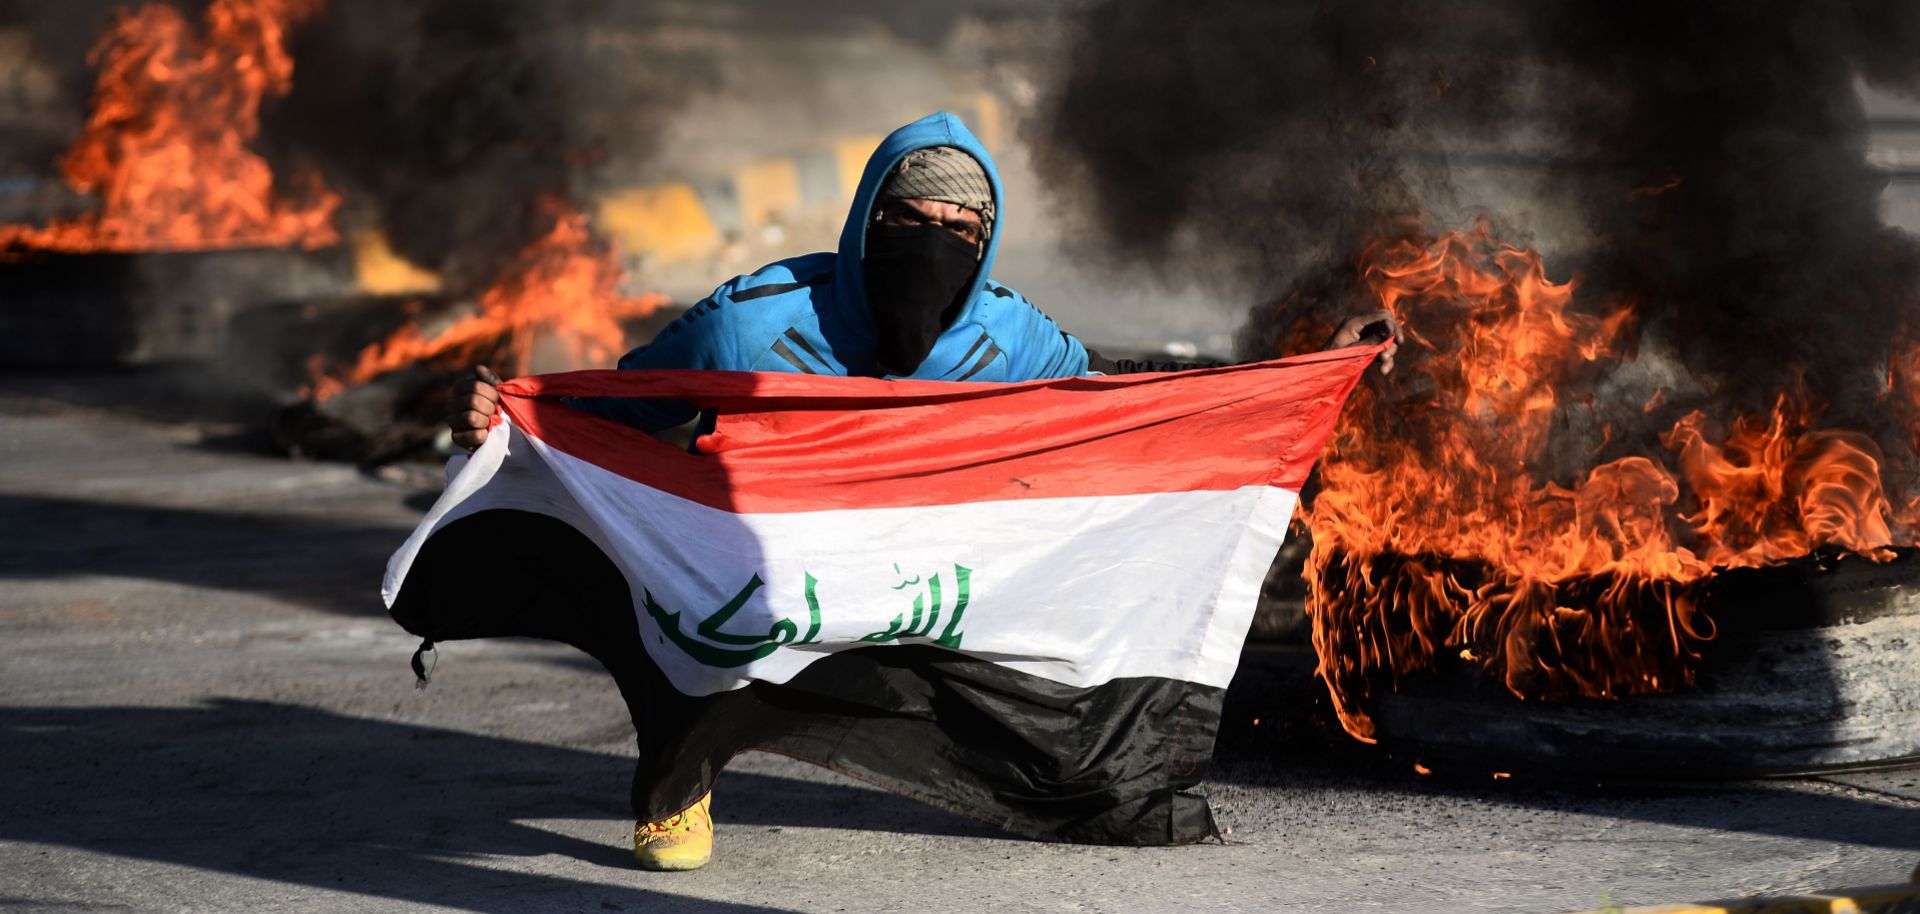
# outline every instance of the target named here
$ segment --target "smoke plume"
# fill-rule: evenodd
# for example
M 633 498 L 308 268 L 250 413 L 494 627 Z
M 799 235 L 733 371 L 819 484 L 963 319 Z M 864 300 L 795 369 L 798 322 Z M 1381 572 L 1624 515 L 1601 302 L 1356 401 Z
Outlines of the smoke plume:
M 642 161 L 700 72 L 677 59 L 638 54 L 620 42 L 618 26 L 645 27 L 639 14 L 606 9 L 604 4 L 534 0 L 446 0 L 401 4 L 362 0 L 330 0 L 328 12 L 293 36 L 293 53 L 299 67 L 292 94 L 274 110 L 266 132 L 287 157 L 316 166 L 342 189 L 350 204 L 371 207 L 398 252 L 417 262 L 444 270 L 454 290 L 473 291 L 511 254 L 551 227 L 540 208 L 542 198 L 569 195 L 583 172 L 611 158 Z
M 1341 310 L 1352 259 L 1365 241 L 1426 225 L 1446 229 L 1479 206 L 1509 240 L 1541 244 L 1558 279 L 1569 266 L 1581 276 L 1580 303 L 1625 302 L 1635 307 L 1640 346 L 1665 351 L 1710 395 L 1765 409 L 1765 399 L 1801 383 L 1840 420 L 1884 374 L 1889 338 L 1912 314 L 1919 264 L 1912 238 L 1882 225 L 1876 206 L 1883 183 L 1865 163 L 1866 124 L 1858 83 L 1911 95 L 1920 90 L 1920 7 L 1902 0 L 1553 3 L 1507 0 L 1479 3 L 1285 0 L 1264 4 L 1162 0 L 1105 0 L 1089 9 L 1042 123 L 1040 164 L 1086 216 L 1108 253 L 1150 267 L 1232 276 L 1266 302 L 1246 332 L 1246 355 L 1272 354 L 1297 327 Z

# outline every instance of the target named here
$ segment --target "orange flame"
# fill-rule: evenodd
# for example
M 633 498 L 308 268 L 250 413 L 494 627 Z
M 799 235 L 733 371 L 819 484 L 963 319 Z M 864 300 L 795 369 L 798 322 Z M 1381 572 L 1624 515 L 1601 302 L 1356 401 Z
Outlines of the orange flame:
M 1830 545 L 1884 559 L 1894 538 L 1878 448 L 1862 434 L 1813 428 L 1819 412 L 1782 395 L 1769 417 L 1739 417 L 1723 433 L 1700 411 L 1683 416 L 1661 439 L 1677 469 L 1657 455 L 1628 456 L 1592 468 L 1567 486 L 1542 471 L 1567 392 L 1623 359 L 1628 309 L 1586 314 L 1573 304 L 1573 284 L 1548 281 L 1539 254 L 1499 242 L 1484 223 L 1434 240 L 1381 242 L 1364 252 L 1358 265 L 1366 292 L 1401 319 L 1410 337 L 1393 384 L 1358 389 L 1320 464 L 1321 492 L 1303 515 L 1315 541 L 1306 569 L 1315 648 L 1339 718 L 1355 738 L 1373 740 L 1364 700 L 1377 680 L 1464 662 L 1496 678 L 1520 698 L 1615 697 L 1666 690 L 1691 681 L 1699 645 L 1714 634 L 1699 608 L 1699 583 L 1717 568 L 1762 565 Z M 1920 359 L 1906 364 L 1920 381 Z
M 536 348 L 559 347 L 557 360 L 572 368 L 606 364 L 619 354 L 625 340 L 619 321 L 646 316 L 667 303 L 667 297 L 655 293 L 627 299 L 617 291 L 623 277 L 614 248 L 591 235 L 586 216 L 561 201 L 547 200 L 543 206 L 553 219 L 553 228 L 521 252 L 480 299 L 478 313 L 460 320 L 429 337 L 416 322 L 407 324 L 389 338 L 364 348 L 350 369 L 329 372 L 323 358 L 317 356 L 308 364 L 314 383 L 305 395 L 324 401 L 347 387 L 422 361 L 454 367 L 489 361 L 508 375 L 524 372 L 531 362 Z
M 1887 386 L 1882 398 L 1887 403 L 1896 426 L 1907 430 L 1907 446 L 1915 453 L 1920 454 L 1920 339 L 1909 338 L 1895 342 L 1889 353 Z M 1909 480 L 1910 498 L 1896 510 L 1895 520 L 1900 527 L 1910 529 L 1920 527 L 1920 485 L 1912 485 L 1913 480 Z
M 1681 186 L 1683 182 L 1679 176 L 1673 175 L 1658 184 L 1650 184 L 1634 188 L 1627 195 L 1628 201 L 1635 201 L 1663 194 Z
M 99 210 L 42 226 L 0 226 L 0 250 L 121 251 L 204 249 L 247 245 L 320 247 L 339 240 L 331 219 L 341 200 L 314 174 L 297 176 L 292 198 L 277 193 L 270 167 L 246 146 L 259 132 L 259 107 L 264 98 L 284 96 L 290 89 L 294 64 L 284 45 L 287 27 L 318 12 L 323 0 L 213 0 L 205 11 L 205 36 L 195 36 L 178 9 L 160 2 L 118 11 L 112 27 L 93 48 L 88 61 L 99 70 L 90 117 L 82 134 L 58 162 L 64 178 L 76 190 L 99 198 Z

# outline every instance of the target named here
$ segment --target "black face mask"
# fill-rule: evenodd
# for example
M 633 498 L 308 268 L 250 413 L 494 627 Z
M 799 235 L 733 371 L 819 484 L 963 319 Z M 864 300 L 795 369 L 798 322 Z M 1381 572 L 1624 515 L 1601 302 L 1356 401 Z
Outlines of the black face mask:
M 874 225 L 868 230 L 864 263 L 869 311 L 876 330 L 876 358 L 881 370 L 894 375 L 910 375 L 927 356 L 937 339 L 959 313 L 963 297 L 978 266 L 976 245 L 937 225 L 909 226 Z

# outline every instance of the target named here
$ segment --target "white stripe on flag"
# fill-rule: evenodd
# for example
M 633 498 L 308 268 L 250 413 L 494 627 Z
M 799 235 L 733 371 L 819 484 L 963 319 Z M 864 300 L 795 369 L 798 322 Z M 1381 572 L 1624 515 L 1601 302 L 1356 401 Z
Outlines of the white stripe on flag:
M 582 531 L 613 559 L 632 585 L 640 627 L 651 656 L 680 691 L 696 696 L 741 687 L 750 679 L 782 683 L 831 651 L 888 643 L 946 643 L 973 657 L 1068 685 L 1086 687 L 1125 677 L 1163 677 L 1223 688 L 1229 683 L 1265 577 L 1298 497 L 1292 491 L 1261 485 L 1232 490 L 996 501 L 917 507 L 736 515 L 652 489 L 524 436 L 508 422 L 496 428 L 390 565 L 383 591 L 390 606 L 417 551 L 431 531 L 477 510 L 513 508 L 555 516 Z

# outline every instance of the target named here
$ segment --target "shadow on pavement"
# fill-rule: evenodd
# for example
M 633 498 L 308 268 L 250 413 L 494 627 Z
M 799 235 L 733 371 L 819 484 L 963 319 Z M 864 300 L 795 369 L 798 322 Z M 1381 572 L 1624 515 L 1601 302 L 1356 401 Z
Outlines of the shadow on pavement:
M 764 911 L 759 907 L 702 901 L 641 887 L 676 877 L 638 872 L 631 864 L 626 789 L 632 761 L 620 756 L 335 714 L 279 703 L 220 700 L 196 708 L 0 708 L 0 840 L 62 846 L 268 880 L 477 911 L 661 909 L 703 912 Z M 972 836 L 997 836 L 992 830 L 879 791 L 734 772 L 721 779 L 716 810 L 723 846 L 727 829 L 751 825 L 808 826 Z M 474 857 L 569 857 L 599 870 L 590 880 L 535 874 L 513 865 L 470 860 Z M 562 835 L 524 821 L 595 820 L 593 840 Z
M 1727 781 L 1658 781 L 1658 771 L 1622 772 L 1619 780 L 1527 777 L 1524 773 L 1496 780 L 1491 774 L 1507 767 L 1490 757 L 1479 770 L 1440 770 L 1424 777 L 1413 770 L 1415 758 L 1397 756 L 1382 747 L 1364 745 L 1338 732 L 1323 686 L 1312 674 L 1314 661 L 1311 649 L 1275 650 L 1252 647 L 1246 652 L 1226 700 L 1214 764 L 1207 782 L 1310 793 L 1362 793 L 1419 803 L 1422 798 L 1681 826 L 1737 834 L 1754 834 L 1920 852 L 1920 812 L 1899 805 L 1823 791 L 1785 789 L 1785 782 Z
M 631 881 L 623 848 L 630 758 L 345 717 L 287 705 L 228 702 L 197 709 L 0 710 L 0 760 L 12 777 L 0 789 L 0 839 L 44 842 L 424 901 L 480 877 L 481 868 L 441 858 L 466 853 L 516 855 L 564 854 L 609 867 L 610 882 Z M 1914 810 L 1834 793 L 1779 789 L 1749 782 L 1675 784 L 1493 781 L 1488 770 L 1419 777 L 1407 759 L 1355 743 L 1323 724 L 1324 689 L 1311 677 L 1311 653 L 1250 650 L 1227 697 L 1211 784 L 1438 799 L 1920 851 Z M 384 616 L 373 586 L 404 531 L 350 521 L 118 505 L 49 497 L 0 495 L 0 582 L 80 575 L 134 577 L 266 596 L 333 613 L 365 617 Z M 720 819 L 737 824 L 831 827 L 998 838 L 1002 833 L 902 798 L 873 791 L 731 772 L 720 781 Z M 584 842 L 513 823 L 515 819 L 584 818 L 608 820 L 606 841 Z M 544 891 L 601 891 L 599 885 L 529 876 Z M 482 912 L 517 908 L 478 894 L 464 904 Z M 586 655 L 566 655 L 564 666 L 599 670 Z
M 377 595 L 378 582 L 391 552 L 403 541 L 407 532 L 386 526 L 293 516 L 137 506 L 50 497 L 0 495 L 0 530 L 9 531 L 0 550 L 0 581 L 55 578 L 74 575 L 130 577 L 265 595 L 323 611 L 362 616 L 385 614 Z

